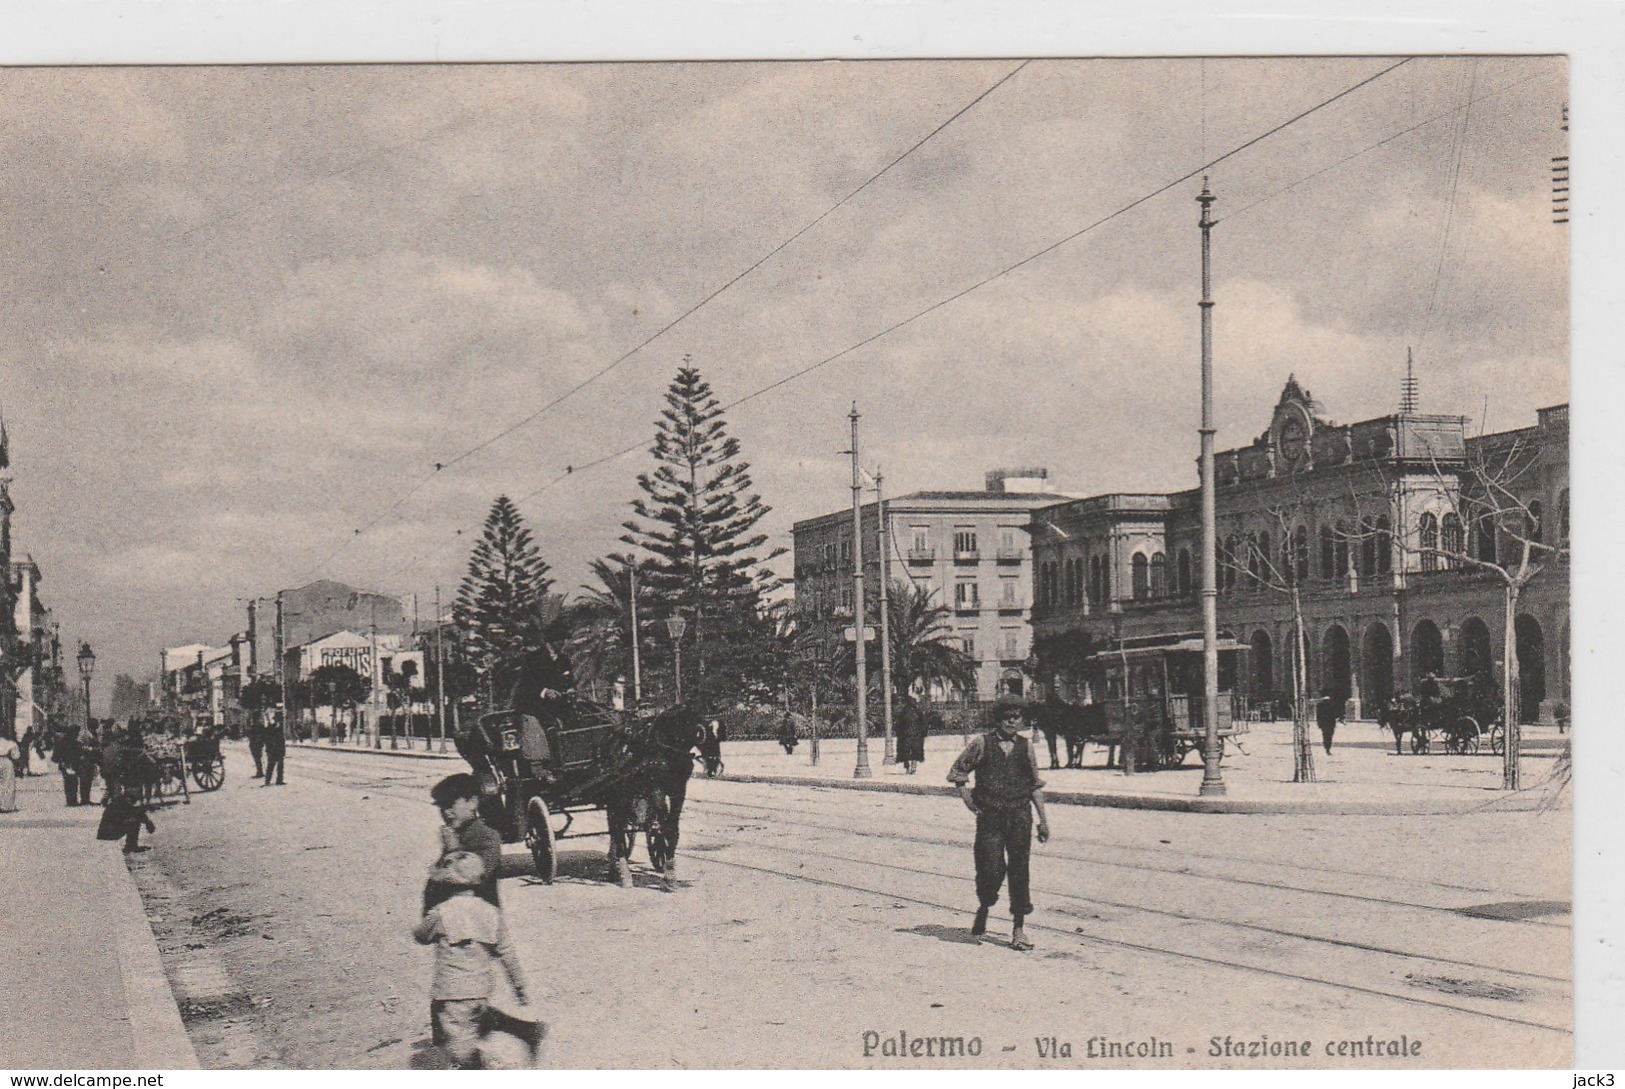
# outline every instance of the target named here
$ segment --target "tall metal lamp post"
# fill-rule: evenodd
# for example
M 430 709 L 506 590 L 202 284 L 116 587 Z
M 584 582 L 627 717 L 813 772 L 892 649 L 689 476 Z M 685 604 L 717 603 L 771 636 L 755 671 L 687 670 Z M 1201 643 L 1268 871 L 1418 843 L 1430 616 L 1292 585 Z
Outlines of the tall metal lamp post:
M 672 615 L 666 619 L 665 623 L 673 644 L 674 658 L 675 696 L 678 703 L 682 703 L 681 656 L 681 649 L 680 642 L 687 626 L 686 619 L 680 615 Z
M 88 643 L 82 642 L 77 658 L 77 663 L 82 683 L 87 726 L 92 725 L 91 710 L 91 682 L 95 664 L 95 656 Z

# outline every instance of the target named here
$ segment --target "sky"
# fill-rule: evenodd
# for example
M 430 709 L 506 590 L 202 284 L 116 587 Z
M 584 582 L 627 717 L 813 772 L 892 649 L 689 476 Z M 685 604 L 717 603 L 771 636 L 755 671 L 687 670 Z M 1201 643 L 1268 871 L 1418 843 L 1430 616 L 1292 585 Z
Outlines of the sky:
M 221 641 L 246 625 L 246 600 L 323 577 L 417 599 L 428 617 L 437 585 L 449 600 L 485 513 L 499 493 L 516 499 L 563 591 L 581 586 L 589 560 L 616 549 L 666 385 L 687 356 L 728 404 L 833 356 L 824 366 L 729 409 L 778 545 L 796 520 L 849 505 L 848 410 L 858 403 L 865 466 L 884 470 L 888 493 L 979 486 L 989 468 L 1042 464 L 1067 494 L 1194 487 L 1199 405 L 1199 175 L 1148 196 L 1241 146 L 1211 168 L 1216 409 L 1221 450 L 1259 435 L 1290 372 L 1342 423 L 1393 412 L 1410 349 L 1425 411 L 1459 414 L 1492 431 L 1531 424 L 1536 408 L 1568 400 L 1568 229 L 1551 223 L 1550 159 L 1567 153 L 1563 58 L 1361 58 L 900 61 L 413 66 L 0 69 L 0 238 L 6 322 L 0 341 L 0 405 L 11 440 L 15 548 L 38 561 L 65 643 L 96 648 L 98 703 L 116 673 L 151 674 L 162 646 Z M 720 288 L 720 294 L 600 377 L 598 373 Z

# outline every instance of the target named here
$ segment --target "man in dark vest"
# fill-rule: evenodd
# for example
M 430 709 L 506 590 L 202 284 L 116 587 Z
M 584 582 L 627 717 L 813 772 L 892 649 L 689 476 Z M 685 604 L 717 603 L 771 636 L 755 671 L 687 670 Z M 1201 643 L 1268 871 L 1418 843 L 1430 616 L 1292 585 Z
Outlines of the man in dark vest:
M 958 787 L 961 798 L 977 819 L 974 855 L 979 906 L 971 932 L 977 937 L 985 933 L 989 909 L 996 902 L 1007 872 L 1013 925 L 1011 947 L 1020 951 L 1034 948 L 1024 932 L 1024 919 L 1033 910 L 1029 893 L 1029 866 L 1032 832 L 1031 809 L 1038 813 L 1038 842 L 1048 842 L 1049 830 L 1044 809 L 1043 786 L 1030 742 L 1019 734 L 1024 722 L 1020 701 L 1002 696 L 991 708 L 991 730 L 972 739 L 951 768 L 947 779 Z

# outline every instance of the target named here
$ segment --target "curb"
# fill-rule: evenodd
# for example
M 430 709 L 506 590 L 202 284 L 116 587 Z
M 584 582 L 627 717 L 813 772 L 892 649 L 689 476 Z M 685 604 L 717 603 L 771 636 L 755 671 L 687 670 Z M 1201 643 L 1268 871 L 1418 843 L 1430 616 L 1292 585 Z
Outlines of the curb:
M 133 1065 L 140 1070 L 195 1070 L 201 1068 L 161 962 L 159 951 L 132 875 L 116 853 L 99 852 L 104 861 L 108 900 L 116 915 L 114 948 L 127 1005 L 129 1029 L 134 1043 Z
M 1152 795 L 1044 789 L 1046 804 L 1052 804 L 1210 814 L 1269 815 L 1352 815 L 1419 816 L 1454 815 L 1489 809 L 1488 803 L 1480 800 L 1449 802 L 1298 801 L 1290 800 L 1272 801 L 1202 797 L 1181 798 Z M 956 796 L 955 788 L 945 785 L 826 779 L 791 776 L 725 772 L 717 778 L 727 781 L 929 796 Z M 1538 795 L 1508 798 L 1493 811 L 1524 811 L 1538 808 L 1542 800 Z M 1501 801 L 1499 794 L 1491 801 Z
M 335 746 L 321 743 L 293 742 L 289 741 L 288 748 L 317 752 L 346 753 L 358 755 L 374 755 L 423 760 L 462 760 L 461 756 L 454 752 L 441 753 L 388 749 L 359 748 L 351 746 Z

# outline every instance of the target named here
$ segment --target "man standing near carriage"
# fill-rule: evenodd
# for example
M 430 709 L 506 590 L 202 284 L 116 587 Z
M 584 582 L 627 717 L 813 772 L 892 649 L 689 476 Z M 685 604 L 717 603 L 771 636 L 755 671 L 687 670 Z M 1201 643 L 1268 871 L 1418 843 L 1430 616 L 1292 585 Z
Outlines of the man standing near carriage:
M 1043 787 L 1030 741 L 1020 735 L 1024 717 L 1019 700 L 1003 696 L 992 705 L 989 731 L 972 739 L 951 768 L 947 779 L 958 787 L 961 800 L 977 818 L 974 854 L 979 905 L 972 928 L 973 937 L 985 934 L 989 910 L 997 902 L 1000 889 L 1008 873 L 1012 926 L 1011 947 L 1019 951 L 1034 948 L 1024 931 L 1024 918 L 1032 912 L 1029 869 L 1032 833 L 1031 809 L 1038 812 L 1037 836 L 1040 843 L 1048 842 L 1049 830 L 1044 809 Z

